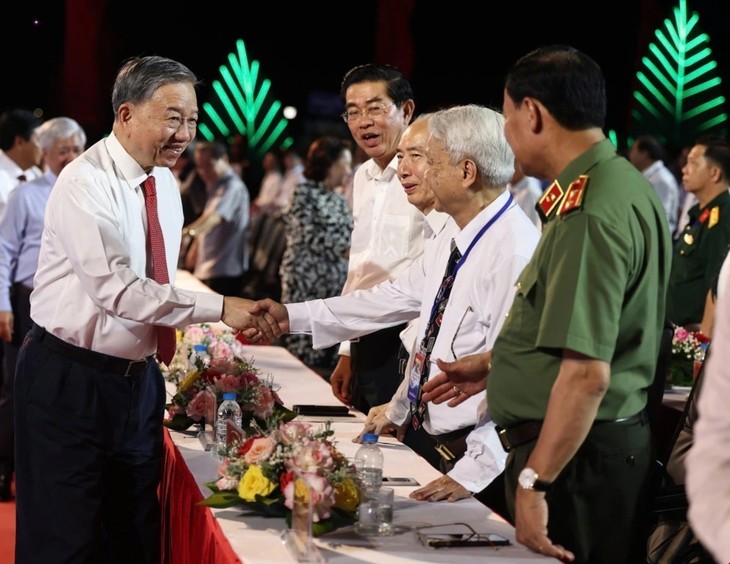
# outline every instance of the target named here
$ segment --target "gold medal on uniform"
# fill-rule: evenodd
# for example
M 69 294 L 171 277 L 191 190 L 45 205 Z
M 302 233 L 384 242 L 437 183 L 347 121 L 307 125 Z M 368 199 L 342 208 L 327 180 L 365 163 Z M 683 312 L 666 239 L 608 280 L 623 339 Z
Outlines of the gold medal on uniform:
M 692 234 L 690 233 L 686 233 L 683 238 L 685 243 L 688 245 L 692 245 L 694 242 L 694 238 Z

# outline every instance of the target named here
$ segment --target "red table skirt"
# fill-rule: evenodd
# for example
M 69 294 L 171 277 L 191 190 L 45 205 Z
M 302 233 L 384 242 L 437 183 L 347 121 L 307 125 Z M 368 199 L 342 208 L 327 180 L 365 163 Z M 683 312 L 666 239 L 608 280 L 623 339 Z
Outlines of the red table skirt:
M 166 564 L 196 564 L 207 563 L 224 564 L 241 562 L 234 552 L 208 507 L 196 505 L 203 497 L 183 458 L 170 437 L 169 430 L 164 428 L 164 452 L 160 495 L 162 515 L 162 562 Z

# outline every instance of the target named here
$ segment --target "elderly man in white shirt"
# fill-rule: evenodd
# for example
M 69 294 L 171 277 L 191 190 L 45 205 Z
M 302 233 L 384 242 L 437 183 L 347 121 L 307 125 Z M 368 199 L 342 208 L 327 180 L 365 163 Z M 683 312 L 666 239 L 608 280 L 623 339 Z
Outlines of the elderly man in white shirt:
M 453 242 L 462 254 L 451 293 L 440 321 L 440 329 L 429 355 L 430 375 L 439 374 L 436 359 L 452 360 L 491 349 L 514 296 L 514 284 L 520 272 L 530 259 L 539 239 L 539 232 L 505 188 L 513 172 L 513 155 L 503 135 L 501 114 L 479 106 L 469 105 L 436 112 L 429 119 L 428 167 L 425 177 L 436 198 L 435 209 L 449 214 L 451 218 L 437 237 L 427 242 L 423 255 L 394 280 L 381 283 L 369 290 L 360 290 L 344 296 L 283 306 L 271 300 L 259 301 L 257 308 L 274 315 L 283 331 L 312 333 L 315 347 L 328 346 L 344 338 L 352 338 L 379 328 L 418 318 L 418 345 L 425 335 Z M 465 400 L 456 408 L 429 403 L 422 427 L 435 449 L 443 445 L 441 438 L 461 430 L 465 437 L 478 422 L 481 439 L 475 435 L 473 458 L 481 469 L 476 484 L 465 479 L 469 487 L 478 488 L 498 475 L 503 468 L 504 455 L 491 422 L 484 418 L 484 396 L 478 395 Z M 391 403 L 386 413 L 395 426 L 406 424 L 415 402 L 407 388 L 418 387 L 419 372 L 416 368 Z M 434 466 L 443 467 L 437 457 L 421 452 Z M 440 456 L 453 465 L 446 451 L 440 450 Z M 413 428 L 409 425 L 405 440 Z

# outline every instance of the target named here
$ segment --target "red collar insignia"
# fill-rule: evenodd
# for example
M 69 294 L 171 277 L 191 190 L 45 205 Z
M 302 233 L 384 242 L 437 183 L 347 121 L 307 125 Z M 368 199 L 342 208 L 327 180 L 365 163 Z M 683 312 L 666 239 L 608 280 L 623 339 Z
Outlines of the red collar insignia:
M 588 180 L 588 175 L 581 175 L 578 179 L 574 180 L 569 186 L 557 215 L 562 215 L 571 211 L 578 209 L 582 206 L 583 198 Z
M 547 220 L 548 217 L 557 205 L 564 193 L 564 192 L 556 180 L 544 191 L 537 204 L 537 208 L 543 216 L 543 220 Z

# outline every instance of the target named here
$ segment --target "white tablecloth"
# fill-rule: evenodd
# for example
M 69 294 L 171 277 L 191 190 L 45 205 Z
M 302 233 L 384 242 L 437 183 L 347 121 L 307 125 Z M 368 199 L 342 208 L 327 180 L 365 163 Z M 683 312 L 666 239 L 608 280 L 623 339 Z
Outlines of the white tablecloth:
M 513 563 L 544 558 L 518 545 L 499 549 L 477 548 L 428 549 L 421 546 L 413 531 L 385 538 L 365 538 L 357 535 L 347 526 L 315 540 L 326 562 L 371 562 L 376 563 L 425 562 L 473 562 L 485 559 Z M 473 498 L 455 502 L 420 502 L 407 498 L 414 487 L 396 486 L 394 525 L 440 524 L 467 522 L 479 532 L 499 533 L 514 542 L 514 529 L 507 523 Z M 245 564 L 296 562 L 279 536 L 287 527 L 283 519 L 270 519 L 248 515 L 243 517 L 238 509 L 211 509 L 234 550 Z M 246 357 L 253 357 L 258 368 L 273 375 L 275 383 L 281 386 L 279 394 L 286 405 L 309 403 L 328 405 L 338 405 L 327 383 L 283 348 L 271 346 L 247 346 L 245 350 Z M 391 438 L 381 438 L 380 445 L 384 453 L 384 475 L 409 476 L 424 484 L 438 477 L 439 473 L 406 446 Z M 171 432 L 172 439 L 180 450 L 204 497 L 211 493 L 204 484 L 215 479 L 218 461 L 204 451 L 198 439 L 188 434 Z M 359 445 L 351 441 L 362 429 L 364 416 L 357 411 L 354 418 L 331 418 L 338 448 L 346 457 L 353 457 Z M 321 418 L 308 417 L 306 421 L 325 421 Z

